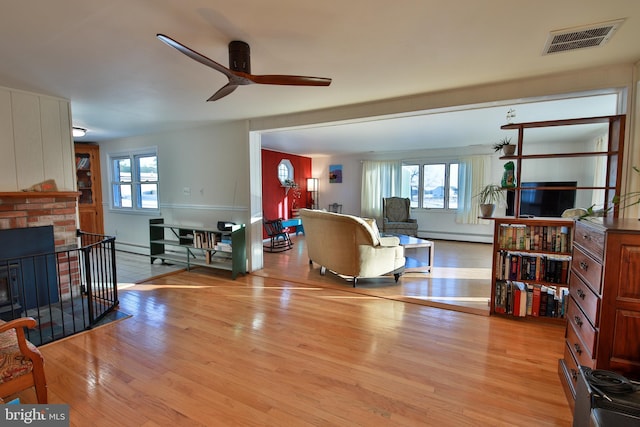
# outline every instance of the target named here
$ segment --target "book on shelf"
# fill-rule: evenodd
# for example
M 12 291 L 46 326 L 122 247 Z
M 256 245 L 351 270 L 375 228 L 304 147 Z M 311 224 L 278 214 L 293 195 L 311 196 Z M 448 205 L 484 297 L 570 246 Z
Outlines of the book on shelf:
M 196 230 L 194 233 L 194 239 L 193 243 L 195 248 L 208 249 L 214 249 L 217 243 L 220 239 L 219 234 L 215 232 L 205 231 L 200 231 Z
M 515 317 L 527 317 L 525 316 L 556 318 L 565 318 L 569 292 L 568 287 L 560 286 L 549 286 L 541 284 L 528 284 L 520 281 L 502 280 L 498 280 L 495 286 L 494 311 L 497 313 L 511 315 Z
M 528 283 L 526 287 L 527 295 L 527 301 L 526 314 L 530 316 L 532 315 L 533 299 L 533 285 L 529 284 Z
M 537 317 L 540 315 L 540 308 L 541 292 L 541 288 L 536 286 L 534 286 L 532 292 L 532 316 Z
M 524 280 L 545 281 L 560 284 L 567 283 L 570 268 L 571 256 L 567 255 L 541 254 L 508 251 L 503 250 L 496 252 L 496 269 L 495 274 L 497 280 Z
M 90 167 L 90 158 L 88 157 L 77 156 L 76 159 L 76 167 L 78 170 L 83 169 L 89 169 Z
M 513 289 L 513 315 L 519 317 L 525 317 L 527 312 L 527 292 L 525 284 L 522 282 L 516 282 L 518 281 L 512 283 Z
M 512 250 L 527 250 L 568 253 L 571 243 L 571 237 L 569 227 L 565 226 L 556 225 L 538 226 L 531 226 L 524 224 L 500 224 L 498 241 L 501 248 Z
M 231 252 L 232 250 L 232 246 L 230 242 L 227 242 L 221 241 L 216 244 L 215 249 L 220 251 L 227 252 Z

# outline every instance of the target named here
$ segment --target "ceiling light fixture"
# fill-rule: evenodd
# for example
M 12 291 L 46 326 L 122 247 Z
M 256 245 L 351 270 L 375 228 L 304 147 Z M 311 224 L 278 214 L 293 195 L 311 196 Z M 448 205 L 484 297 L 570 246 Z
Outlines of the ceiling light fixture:
M 86 135 L 87 129 L 78 127 L 73 127 L 72 129 L 72 133 L 73 137 L 82 137 Z

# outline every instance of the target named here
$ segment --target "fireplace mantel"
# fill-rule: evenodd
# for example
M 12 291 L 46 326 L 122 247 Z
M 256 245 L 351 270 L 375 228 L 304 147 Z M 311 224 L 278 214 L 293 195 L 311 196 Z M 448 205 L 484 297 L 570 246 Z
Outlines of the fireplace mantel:
M 78 198 L 81 193 L 74 191 L 67 191 L 45 192 L 37 192 L 19 191 L 14 192 L 0 192 L 0 199 L 5 198 Z

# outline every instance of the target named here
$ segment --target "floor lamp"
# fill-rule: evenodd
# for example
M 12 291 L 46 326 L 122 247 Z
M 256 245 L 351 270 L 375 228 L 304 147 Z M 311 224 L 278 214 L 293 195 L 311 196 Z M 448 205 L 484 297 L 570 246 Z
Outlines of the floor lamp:
M 307 178 L 307 191 L 312 194 L 310 194 L 311 199 L 309 204 L 311 209 L 317 209 L 319 205 L 318 202 L 318 179 L 316 178 Z

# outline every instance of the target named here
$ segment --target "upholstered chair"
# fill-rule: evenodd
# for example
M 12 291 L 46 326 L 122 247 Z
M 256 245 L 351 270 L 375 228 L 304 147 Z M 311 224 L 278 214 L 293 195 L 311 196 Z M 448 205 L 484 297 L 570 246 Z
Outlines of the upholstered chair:
M 418 223 L 416 219 L 410 218 L 410 202 L 409 198 L 392 197 L 383 199 L 383 232 L 408 235 L 413 236 L 417 236 Z
M 38 349 L 25 338 L 24 328 L 35 328 L 36 320 L 30 317 L 25 317 L 5 322 L 0 320 L 0 399 L 6 397 L 31 387 L 35 388 L 38 404 L 48 404 L 46 382 L 44 370 L 44 358 Z

